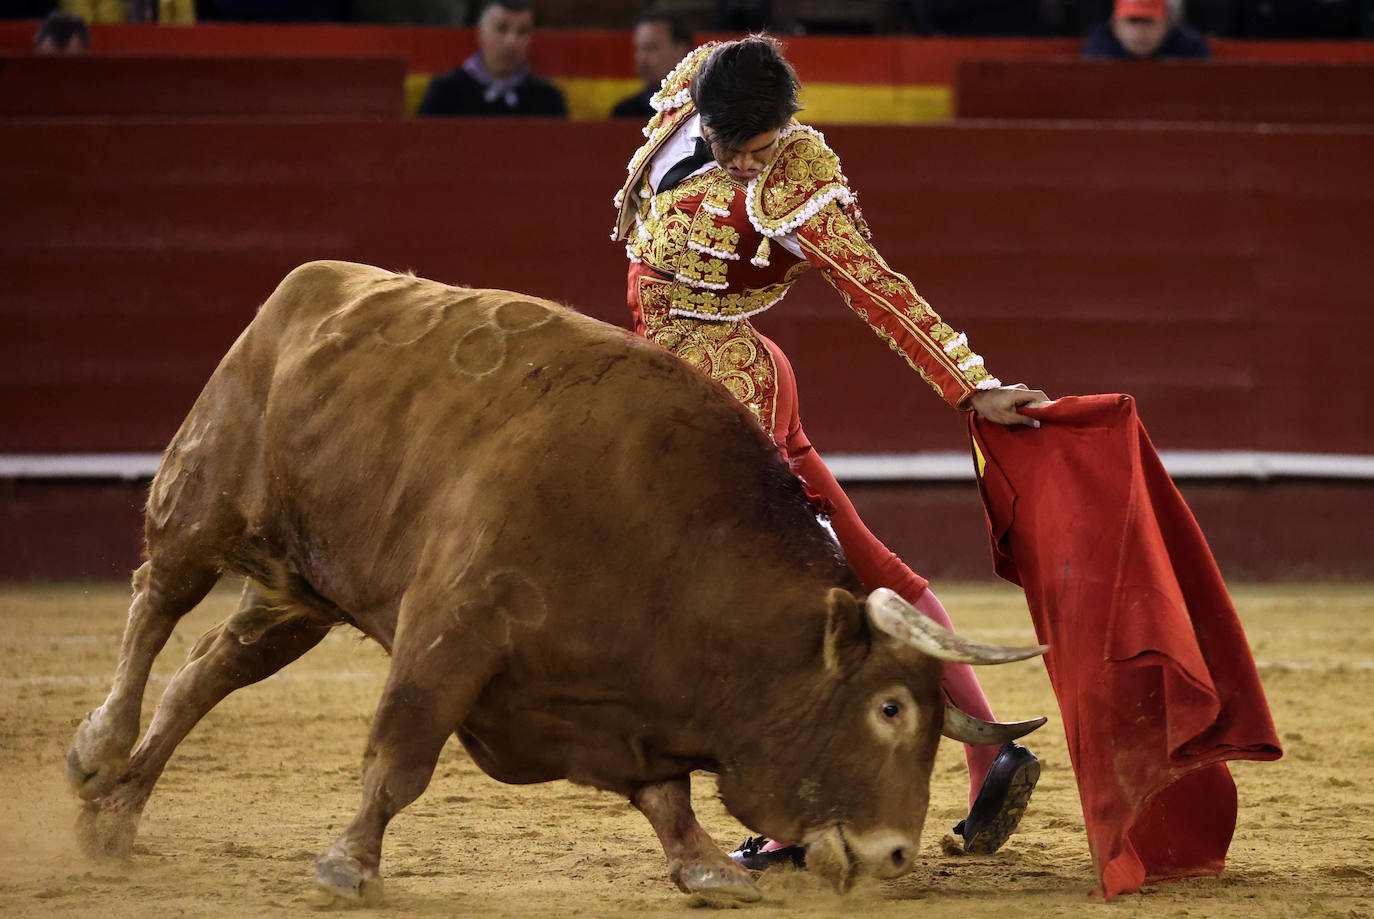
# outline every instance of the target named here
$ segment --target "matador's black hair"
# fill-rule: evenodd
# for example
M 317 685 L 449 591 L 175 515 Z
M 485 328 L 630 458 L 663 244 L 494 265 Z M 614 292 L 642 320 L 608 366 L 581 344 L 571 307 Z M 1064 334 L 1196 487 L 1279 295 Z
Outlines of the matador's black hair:
M 800 108 L 797 99 L 800 84 L 793 68 L 783 55 L 780 44 L 769 36 L 752 35 L 744 39 L 725 44 L 713 51 L 692 79 L 690 90 L 691 96 L 705 124 L 720 144 L 737 150 L 749 139 L 784 127 Z

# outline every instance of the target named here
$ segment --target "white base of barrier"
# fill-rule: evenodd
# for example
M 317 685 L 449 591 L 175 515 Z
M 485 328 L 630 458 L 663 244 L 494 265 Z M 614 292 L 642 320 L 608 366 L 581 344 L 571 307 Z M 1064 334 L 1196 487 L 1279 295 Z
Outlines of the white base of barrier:
M 1352 480 L 1374 480 L 1374 456 L 1351 454 L 1288 453 L 1280 452 L 1162 450 L 1160 456 L 1173 479 L 1239 479 L 1262 480 L 1284 478 Z M 63 453 L 59 454 L 0 454 L 0 479 L 48 479 L 61 478 L 135 480 L 152 478 L 162 457 L 160 453 Z M 971 480 L 975 475 L 970 455 L 962 452 L 923 452 L 904 454 L 827 454 L 824 459 L 838 480 L 852 482 L 933 482 Z

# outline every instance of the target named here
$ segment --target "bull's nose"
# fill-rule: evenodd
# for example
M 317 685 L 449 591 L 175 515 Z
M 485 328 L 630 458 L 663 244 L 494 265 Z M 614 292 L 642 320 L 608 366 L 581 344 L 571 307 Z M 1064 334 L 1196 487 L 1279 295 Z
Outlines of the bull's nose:
M 870 875 L 885 879 L 899 877 L 914 869 L 918 847 L 916 841 L 905 835 L 892 831 L 880 831 L 858 839 L 851 836 L 846 840 Z

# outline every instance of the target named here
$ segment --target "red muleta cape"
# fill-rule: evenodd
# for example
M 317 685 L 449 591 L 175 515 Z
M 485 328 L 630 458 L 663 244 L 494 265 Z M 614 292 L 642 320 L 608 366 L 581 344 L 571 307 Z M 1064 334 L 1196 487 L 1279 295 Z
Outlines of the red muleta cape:
M 998 575 L 1024 588 L 1037 636 L 1051 648 L 1043 658 L 1060 707 L 1094 863 L 1105 898 L 1139 889 L 1144 882 L 1221 873 L 1236 821 L 1237 797 L 1226 759 L 1276 760 L 1282 753 L 1249 647 L 1215 561 L 1194 518 L 1167 474 L 1126 394 L 1063 398 L 1025 413 L 1042 421 L 1040 429 L 1005 427 L 970 416 L 970 429 Z

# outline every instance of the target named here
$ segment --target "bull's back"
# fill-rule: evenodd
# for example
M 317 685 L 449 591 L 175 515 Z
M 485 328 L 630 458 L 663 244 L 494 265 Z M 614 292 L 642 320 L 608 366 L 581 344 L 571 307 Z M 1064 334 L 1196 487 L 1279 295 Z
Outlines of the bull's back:
M 355 483 L 362 495 L 376 495 L 365 483 L 393 474 L 436 495 L 476 464 L 498 464 L 503 474 L 553 479 L 580 442 L 619 442 L 649 416 L 662 418 L 674 408 L 710 416 L 702 395 L 715 387 L 671 357 L 627 333 L 549 301 L 507 291 L 455 287 L 359 265 L 327 262 L 304 265 L 288 276 L 254 322 L 263 349 L 273 352 L 273 372 L 264 411 L 267 437 L 288 466 L 315 468 L 339 488 Z M 726 415 L 741 415 L 739 407 L 726 400 Z M 583 476 L 593 469 L 567 468 L 569 476 Z M 326 471 L 312 458 L 331 459 Z
M 552 303 L 512 292 L 462 288 L 349 263 L 317 262 L 297 268 L 282 282 L 216 372 L 187 424 L 220 433 L 200 442 L 201 460 L 219 465 L 211 491 L 229 483 L 234 515 L 267 551 L 284 553 L 309 582 L 344 605 L 377 603 L 405 588 L 425 566 L 452 568 L 474 563 L 504 568 L 519 558 L 576 568 L 585 552 L 642 552 L 647 530 L 691 513 L 713 499 L 700 487 L 681 489 L 685 477 L 728 484 L 735 476 L 704 470 L 701 465 L 741 451 L 754 466 L 767 455 L 766 440 L 743 408 L 712 382 L 637 337 Z M 233 425 L 214 424 L 232 413 Z

